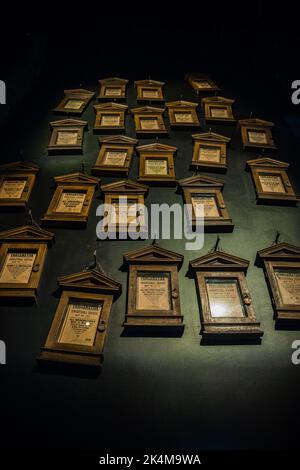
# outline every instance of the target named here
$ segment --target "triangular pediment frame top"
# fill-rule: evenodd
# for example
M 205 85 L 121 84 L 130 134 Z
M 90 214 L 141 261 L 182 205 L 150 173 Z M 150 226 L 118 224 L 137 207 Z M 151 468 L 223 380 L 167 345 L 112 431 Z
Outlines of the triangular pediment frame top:
M 103 103 L 94 105 L 94 109 L 95 111 L 108 110 L 113 110 L 125 112 L 128 108 L 128 106 L 126 105 L 114 102 L 110 102 L 106 103 Z
M 9 172 L 18 173 L 22 173 L 37 174 L 39 171 L 39 167 L 36 165 L 32 163 L 28 163 L 20 161 L 15 161 L 17 162 L 8 163 L 0 165 L 0 173 L 11 173 Z
M 249 118 L 247 119 L 243 119 L 238 121 L 238 123 L 240 126 L 244 126 L 249 127 L 247 126 L 266 127 L 270 127 L 274 126 L 274 123 L 269 121 L 264 120 L 257 118 Z
M 154 80 L 149 79 L 145 79 L 143 80 L 138 80 L 134 82 L 134 85 L 135 87 L 139 85 L 151 86 L 155 86 L 162 87 L 165 85 L 165 82 Z
M 58 278 L 58 285 L 62 288 L 79 291 L 89 291 L 101 293 L 110 293 L 114 295 L 121 292 L 122 287 L 120 283 L 114 280 L 100 272 L 94 269 L 92 269 L 68 275 L 62 276 Z
M 111 193 L 113 192 L 122 194 L 124 193 L 133 194 L 131 193 L 141 194 L 145 194 L 148 190 L 148 186 L 136 182 L 128 179 L 126 180 L 122 180 L 115 182 L 107 184 L 101 186 L 101 191 L 104 193 Z
M 231 270 L 246 272 L 249 265 L 249 261 L 224 252 L 216 251 L 200 257 L 190 262 L 191 268 L 197 271 L 233 271 Z
M 134 108 L 129 111 L 133 114 L 145 114 L 149 113 L 158 114 L 163 114 L 165 110 L 165 108 L 154 107 L 150 106 L 143 106 L 135 108 Z
M 174 264 L 181 265 L 184 257 L 180 254 L 166 249 L 155 243 L 154 244 L 148 245 L 142 248 L 128 252 L 124 254 L 124 259 L 126 263 L 133 264 Z
M 182 179 L 178 181 L 179 186 L 184 187 L 200 187 L 223 188 L 224 185 L 224 181 L 220 179 L 210 177 L 201 175 L 199 174 L 200 175 L 196 175 Z
M 79 172 L 75 173 L 72 173 L 60 176 L 54 177 L 54 179 L 57 185 L 64 184 L 75 184 L 92 185 L 96 186 L 100 183 L 100 179 L 96 177 L 92 176 Z
M 133 146 L 137 144 L 138 142 L 138 140 L 127 136 L 121 135 L 114 135 L 110 136 L 102 137 L 99 138 L 99 142 L 103 144 L 117 144 Z
M 178 101 L 167 102 L 166 105 L 166 107 L 171 108 L 194 108 L 194 109 L 198 107 L 198 103 L 187 101 L 182 100 L 178 100 Z
M 202 102 L 205 103 L 224 104 L 231 105 L 235 102 L 235 100 L 227 98 L 220 96 L 212 96 L 210 97 L 206 97 L 202 99 Z
M 70 96 L 76 96 L 79 98 L 88 99 L 92 98 L 95 94 L 95 93 L 89 90 L 83 89 L 84 88 L 80 88 L 78 89 L 70 89 L 64 90 L 64 94 L 69 97 Z
M 226 144 L 230 142 L 231 140 L 231 138 L 227 137 L 217 133 L 211 132 L 205 132 L 203 133 L 193 134 L 192 137 L 194 141 L 205 141 L 209 142 L 226 143 Z
M 69 118 L 71 119 L 62 119 L 50 122 L 50 126 L 51 128 L 56 127 L 81 127 L 85 128 L 88 124 L 88 122 L 83 120 L 73 119 Z
M 136 149 L 139 153 L 144 152 L 160 152 L 158 153 L 166 152 L 170 152 L 174 153 L 177 151 L 177 147 L 172 146 L 164 144 L 157 142 L 154 143 L 143 145 L 136 147 Z
M 299 262 L 300 260 L 300 246 L 296 246 L 288 243 L 282 242 L 283 243 L 274 244 L 270 246 L 257 252 L 257 258 L 261 260 L 272 260 L 293 261 L 295 260 Z
M 276 168 L 285 170 L 289 167 L 288 163 L 273 159 L 269 157 L 259 157 L 261 158 L 252 159 L 247 161 L 246 164 L 247 168 L 255 167 L 270 168 Z
M 5 242 L 12 243 L 10 242 L 22 243 L 26 242 L 51 243 L 54 239 L 55 235 L 51 232 L 37 227 L 32 225 L 26 225 L 0 232 L 0 240 L 2 243 Z
M 129 80 L 117 77 L 107 77 L 109 78 L 101 79 L 100 78 L 99 83 L 102 84 L 107 84 L 122 85 L 127 84 Z

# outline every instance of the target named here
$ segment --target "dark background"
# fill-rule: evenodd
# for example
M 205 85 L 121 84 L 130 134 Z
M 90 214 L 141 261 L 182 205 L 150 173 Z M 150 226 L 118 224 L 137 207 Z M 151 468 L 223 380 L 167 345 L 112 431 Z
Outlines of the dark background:
M 270 246 L 278 229 L 282 240 L 300 245 L 299 208 L 256 207 L 254 190 L 249 175 L 244 170 L 246 160 L 256 155 L 242 152 L 240 134 L 234 127 L 214 126 L 213 130 L 232 137 L 224 195 L 235 225 L 234 233 L 221 236 L 221 248 L 251 261 L 247 278 L 257 316 L 265 333 L 261 346 L 200 346 L 200 321 L 194 281 L 186 276 L 188 262 L 211 249 L 217 235 L 207 235 L 202 252 L 184 252 L 184 240 L 162 241 L 161 245 L 186 255 L 180 274 L 181 302 L 186 328 L 182 338 L 130 338 L 121 336 L 125 311 L 126 273 L 120 270 L 123 252 L 142 246 L 143 242 L 97 241 L 95 233 L 96 221 L 95 210 L 101 199 L 97 193 L 86 230 L 54 229 L 57 243 L 49 251 L 39 293 L 39 305 L 32 307 L 1 307 L 0 338 L 7 343 L 7 366 L 0 366 L 1 420 L 1 448 L 93 449 L 98 450 L 123 449 L 147 450 L 156 449 L 201 450 L 244 449 L 292 449 L 298 446 L 300 368 L 291 364 L 291 341 L 300 338 L 298 331 L 275 331 L 270 301 L 262 271 L 253 265 L 257 250 Z M 235 118 L 252 116 L 275 121 L 274 135 L 278 148 L 278 158 L 291 163 L 290 178 L 299 193 L 299 177 L 300 107 L 291 104 L 291 82 L 299 78 L 299 31 L 297 15 L 288 6 L 267 8 L 256 1 L 234 9 L 214 6 L 198 9 L 190 4 L 175 6 L 167 15 L 158 7 L 147 7 L 99 8 L 80 6 L 71 9 L 43 6 L 38 18 L 29 10 L 8 11 L 0 34 L 1 44 L 0 78 L 7 83 L 7 105 L 0 107 L 0 163 L 22 159 L 39 164 L 41 172 L 31 198 L 31 206 L 36 220 L 45 212 L 52 194 L 54 176 L 80 170 L 83 161 L 88 172 L 97 157 L 98 143 L 91 130 L 94 114 L 91 104 L 82 117 L 89 121 L 90 130 L 85 134 L 84 156 L 47 156 L 51 110 L 63 96 L 63 89 L 82 86 L 97 91 L 98 79 L 114 75 L 130 79 L 127 104 L 133 108 L 136 104 L 132 81 L 149 77 L 166 81 L 165 92 L 166 101 L 179 98 L 196 99 L 194 92 L 184 81 L 185 72 L 208 72 L 223 89 L 221 95 L 235 99 Z M 42 372 L 35 365 L 35 358 L 47 335 L 58 301 L 55 292 L 58 275 L 76 272 L 86 267 L 95 248 L 106 273 L 122 283 L 124 295 L 113 306 L 102 374 L 96 379 L 75 375 Z M 191 175 L 188 168 L 192 153 L 191 132 L 171 132 L 167 143 L 177 146 L 176 171 L 178 178 Z M 169 188 L 152 188 L 146 202 L 180 202 L 182 197 Z M 26 218 L 23 214 L 1 213 L 1 230 L 25 224 Z M 134 136 L 132 118 L 127 116 L 127 135 Z M 130 177 L 136 179 L 138 162 L 135 157 Z M 207 128 L 200 111 L 203 129 Z

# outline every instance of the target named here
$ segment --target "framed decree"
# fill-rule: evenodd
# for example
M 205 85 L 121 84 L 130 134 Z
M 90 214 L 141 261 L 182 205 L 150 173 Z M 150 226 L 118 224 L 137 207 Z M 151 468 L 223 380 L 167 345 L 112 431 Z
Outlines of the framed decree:
M 268 157 L 262 157 L 247 161 L 246 168 L 251 174 L 255 189 L 257 201 L 258 204 L 292 205 L 297 205 L 299 197 L 295 193 L 291 183 L 287 174 L 288 163 L 279 161 Z
M 31 225 L 28 225 L 0 232 L 0 240 L 1 244 L 0 253 L 0 297 L 8 298 L 36 300 L 38 291 L 39 284 L 45 262 L 48 246 L 50 246 L 54 239 L 54 234 Z
M 94 126 L 94 132 L 116 132 L 125 131 L 125 114 L 129 106 L 113 102 L 94 105 L 94 109 L 96 114 Z
M 148 187 L 130 180 L 122 180 L 117 182 L 106 184 L 101 186 L 101 190 L 104 195 L 104 202 L 107 206 L 106 217 L 108 224 L 106 231 L 110 229 L 115 233 L 122 233 L 127 234 L 132 229 L 136 234 L 136 232 L 140 233 L 140 237 L 145 231 L 145 219 L 144 208 L 145 196 L 148 191 Z
M 73 154 L 82 153 L 83 149 L 84 131 L 88 127 L 88 123 L 89 122 L 75 119 L 64 119 L 50 122 L 51 134 L 49 143 L 48 148 L 48 154 Z
M 164 82 L 149 79 L 147 80 L 139 80 L 134 82 L 134 85 L 137 91 L 137 101 L 143 103 L 160 102 L 164 102 L 163 90 Z
M 227 146 L 231 139 L 219 134 L 211 132 L 206 132 L 192 135 L 194 146 L 192 160 L 190 168 L 204 171 L 225 173 L 227 170 Z
M 39 364 L 52 363 L 59 363 L 100 368 L 103 361 L 103 354 L 113 300 L 121 291 L 121 284 L 108 277 L 96 269 L 91 269 L 58 278 L 58 284 L 61 290 L 60 300 L 45 343 L 37 360 Z
M 189 73 L 191 74 L 186 74 L 185 78 L 192 87 L 196 92 L 198 94 L 204 93 L 206 94 L 213 93 L 217 92 L 221 90 L 213 81 L 210 77 L 204 74 L 198 73 Z
M 271 129 L 275 123 L 259 119 L 248 119 L 238 120 L 238 126 L 240 127 L 241 131 L 242 140 L 244 149 L 254 149 L 252 150 L 262 149 L 275 150 L 276 148 L 274 143 Z
M 268 288 L 269 288 L 276 324 L 276 326 L 281 326 L 296 325 L 298 329 L 300 325 L 300 247 L 285 243 L 276 243 L 271 246 L 257 252 L 256 264 L 263 267 Z
M 99 80 L 99 93 L 97 99 L 103 101 L 111 101 L 112 99 L 118 101 L 124 101 L 126 98 L 126 87 L 128 83 L 128 80 L 116 77 L 112 77 L 108 78 Z
M 184 326 L 180 306 L 179 291 L 178 270 L 183 261 L 183 256 L 179 254 L 163 248 L 155 243 L 133 251 L 124 254 L 124 261 L 129 267 L 128 289 L 127 296 L 127 310 L 124 325 L 125 329 L 140 329 L 144 328 L 149 329 L 160 330 L 164 329 L 178 333 L 182 333 Z
M 164 123 L 163 116 L 165 108 L 161 108 L 146 106 L 142 107 L 136 108 L 130 110 L 130 111 L 134 118 L 136 133 L 139 136 L 146 136 L 167 135 L 168 133 Z
M 200 257 L 190 262 L 190 267 L 195 276 L 199 303 L 201 307 L 200 313 L 201 319 L 201 330 L 203 343 L 215 343 L 222 342 L 226 343 L 245 342 L 259 342 L 263 332 L 260 328 L 260 323 L 257 322 L 251 299 L 246 282 L 246 275 L 249 264 L 248 261 L 226 253 L 218 251 L 213 252 Z
M 130 169 L 132 157 L 134 152 L 135 146 L 138 142 L 138 140 L 125 136 L 118 135 L 100 138 L 99 142 L 101 146 L 95 165 L 91 168 L 91 173 L 95 175 L 118 176 L 123 176 L 127 177 Z
M 208 97 L 202 98 L 201 103 L 204 108 L 205 118 L 206 122 L 214 122 L 218 124 L 227 124 L 225 123 L 232 124 L 236 122 L 233 115 L 232 106 L 234 104 L 235 100 L 230 99 L 219 96 Z
M 172 146 L 167 145 L 156 142 L 151 144 L 144 145 L 136 147 L 139 157 L 139 174 L 138 181 L 140 181 L 148 184 L 159 185 L 175 185 L 177 181 L 176 179 L 174 161 L 174 157 L 177 151 L 177 148 Z
M 99 178 L 90 176 L 82 173 L 74 173 L 55 177 L 56 188 L 46 213 L 44 215 L 41 219 L 43 225 L 52 226 L 85 226 L 88 220 L 88 217 L 91 206 L 94 193 L 100 182 Z
M 13 209 L 19 209 L 23 210 L 27 208 L 30 196 L 34 186 L 39 169 L 34 163 L 16 162 L 0 165 L 0 209 L 8 210 Z
M 95 93 L 91 91 L 80 88 L 81 89 L 74 89 L 64 90 L 64 98 L 60 102 L 54 109 L 53 112 L 60 114 L 66 114 L 81 115 L 95 95 Z
M 175 101 L 166 103 L 166 108 L 167 106 L 169 116 L 170 124 L 171 128 L 199 128 L 200 124 L 196 110 L 198 106 L 198 103 L 187 101 L 179 100 L 181 101 Z
M 227 210 L 222 193 L 224 187 L 224 183 L 222 180 L 200 175 L 196 175 L 178 181 L 179 186 L 183 192 L 184 202 L 191 205 L 192 211 L 190 223 L 192 227 L 196 227 L 197 218 L 204 217 L 204 232 L 233 232 L 234 226 Z M 201 226 L 201 218 L 198 222 Z

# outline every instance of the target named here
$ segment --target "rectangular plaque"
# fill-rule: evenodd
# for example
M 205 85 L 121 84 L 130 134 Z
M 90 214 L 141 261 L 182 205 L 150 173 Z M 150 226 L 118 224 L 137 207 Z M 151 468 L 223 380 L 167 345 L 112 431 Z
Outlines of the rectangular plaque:
M 259 179 L 263 192 L 281 193 L 285 193 L 285 189 L 280 175 L 275 175 L 259 174 Z
M 36 256 L 36 253 L 24 252 L 15 252 L 11 253 L 7 253 L 3 268 L 0 275 L 0 283 L 15 283 L 28 284 L 32 271 Z
M 203 205 L 204 217 L 220 217 L 218 207 L 216 202 L 216 198 L 213 196 L 193 196 L 191 199 L 193 208 L 194 208 L 195 213 L 196 217 L 201 215 L 203 213 L 199 210 Z
M 71 344 L 90 347 L 94 345 L 96 335 L 103 304 L 99 304 L 90 302 L 74 302 L 67 305 L 67 310 L 61 331 L 58 339 L 58 343 Z
M 213 162 L 220 162 L 220 158 L 221 152 L 220 148 L 216 147 L 200 147 L 199 152 L 199 160 Z
M 86 193 L 84 192 L 73 192 L 69 191 L 71 192 L 63 192 L 58 203 L 56 210 L 56 212 L 71 213 L 81 213 L 86 195 Z
M 213 117 L 220 118 L 228 118 L 228 109 L 225 107 L 212 107 L 210 108 L 211 112 L 211 116 Z
M 26 180 L 13 180 L 7 179 L 2 182 L 0 189 L 0 199 L 20 199 L 22 196 L 23 191 L 26 185 Z
M 189 112 L 175 112 L 174 114 L 176 122 L 181 123 L 193 123 L 193 117 L 191 113 Z
M 248 131 L 248 138 L 250 143 L 267 144 L 267 137 L 265 132 L 263 131 Z
M 139 310 L 162 310 L 167 311 L 171 310 L 170 291 L 170 282 L 169 273 L 157 272 L 140 272 L 137 276 L 137 286 L 136 309 Z
M 242 302 L 238 281 L 235 279 L 208 278 L 205 280 L 211 316 L 215 318 L 226 317 L 244 317 L 245 315 L 244 306 Z
M 141 129 L 144 130 L 152 130 L 159 129 L 159 127 L 158 120 L 155 118 L 152 119 L 148 118 L 141 118 L 140 121 Z
M 124 199 L 120 197 L 116 199 L 112 199 L 111 203 L 115 210 L 111 216 L 111 223 L 116 224 L 128 224 L 133 222 L 137 220 L 138 199 L 130 199 L 124 198 Z
M 145 174 L 148 175 L 168 175 L 168 164 L 167 159 L 154 159 L 149 158 L 145 159 Z
M 199 89 L 211 88 L 211 84 L 207 81 L 201 80 L 202 81 L 198 80 L 194 80 L 194 82 Z
M 76 145 L 77 143 L 78 135 L 78 131 L 58 131 L 57 135 L 56 144 L 57 145 Z
M 146 98 L 157 98 L 159 97 L 158 92 L 158 90 L 152 89 L 142 89 L 142 96 Z
M 283 304 L 288 305 L 295 305 L 300 306 L 300 269 L 279 268 L 274 270 L 276 279 L 279 289 L 281 299 Z
M 64 106 L 65 109 L 75 110 L 79 110 L 84 104 L 85 102 L 83 100 L 69 99 Z
M 127 152 L 125 151 L 114 151 L 110 150 L 112 151 L 106 151 L 103 162 L 103 164 L 107 165 L 120 166 L 124 166 L 127 154 Z
M 101 117 L 101 125 L 104 126 L 116 126 L 120 125 L 120 115 L 118 114 L 103 114 Z
M 105 95 L 108 96 L 121 96 L 122 91 L 121 88 L 117 87 L 106 87 L 105 90 Z

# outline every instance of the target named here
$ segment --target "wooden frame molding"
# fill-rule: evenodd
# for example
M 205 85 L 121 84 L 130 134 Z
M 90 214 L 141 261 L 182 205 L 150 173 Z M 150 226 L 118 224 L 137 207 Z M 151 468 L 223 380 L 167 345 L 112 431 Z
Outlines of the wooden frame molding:
M 129 272 L 127 298 L 127 308 L 124 325 L 125 329 L 139 329 L 162 330 L 167 329 L 182 334 L 184 326 L 180 306 L 178 271 L 183 261 L 183 256 L 179 254 L 163 248 L 155 244 L 151 244 L 144 247 L 124 254 L 124 261 L 129 267 Z
M 252 160 L 247 160 L 246 169 L 251 172 L 252 179 L 256 193 L 257 203 L 260 204 L 288 205 L 297 205 L 299 198 L 295 193 L 291 183 L 287 174 L 287 170 L 289 166 L 288 163 L 279 161 L 268 157 L 262 157 Z
M 164 122 L 163 115 L 165 111 L 165 108 L 160 108 L 148 106 L 143 106 L 145 107 L 140 107 L 131 109 L 130 111 L 134 118 L 135 127 L 137 136 L 143 137 L 148 136 L 150 137 L 160 135 L 166 136 L 168 133 Z
M 271 246 L 257 252 L 256 264 L 263 267 L 267 284 L 269 290 L 274 313 L 274 317 L 276 321 L 276 326 L 296 326 L 299 330 L 300 324 L 300 247 L 285 243 L 276 243 Z
M 238 127 L 240 127 L 241 131 L 242 140 L 244 149 L 254 149 L 252 150 L 262 149 L 275 150 L 276 148 L 274 143 L 271 129 L 275 124 L 272 122 L 259 119 L 250 119 L 243 119 L 238 121 Z
M 227 146 L 231 140 L 230 138 L 224 136 L 210 131 L 211 132 L 206 132 L 192 135 L 193 143 L 194 143 L 193 154 L 190 168 L 203 171 L 225 173 L 227 170 Z
M 180 100 L 178 101 L 167 102 L 166 105 L 168 111 L 170 123 L 171 128 L 182 128 L 186 129 L 201 128 L 197 112 L 198 103 L 188 101 Z
M 88 127 L 88 122 L 80 120 L 72 119 L 64 119 L 50 122 L 51 134 L 48 147 L 48 154 L 75 154 L 83 152 L 84 130 Z
M 95 95 L 95 93 L 91 91 L 85 89 L 79 88 L 81 89 L 72 89 L 64 90 L 64 97 L 59 103 L 53 110 L 54 113 L 62 114 L 75 115 L 81 115 Z
M 94 109 L 96 114 L 95 121 L 93 129 L 95 133 L 104 132 L 116 132 L 125 131 L 125 114 L 129 106 L 123 104 L 112 102 L 108 102 L 110 103 L 105 103 L 94 105 Z
M 143 103 L 160 102 L 164 102 L 163 88 L 166 83 L 149 79 L 147 80 L 139 80 L 134 82 L 134 85 L 137 90 L 137 101 Z
M 138 181 L 151 185 L 158 185 L 171 186 L 177 183 L 175 172 L 174 156 L 175 156 L 178 148 L 157 142 L 149 144 L 136 147 L 139 157 L 139 172 Z
M 13 209 L 13 210 L 18 209 L 24 210 L 28 207 L 29 199 L 35 183 L 39 170 L 38 166 L 32 163 L 27 163 L 19 161 L 17 162 L 9 163 L 0 165 L 0 209 L 8 210 Z
M 92 367 L 99 369 L 103 360 L 103 353 L 108 330 L 109 320 L 114 297 L 120 294 L 122 287 L 120 283 L 94 269 L 64 276 L 58 278 L 58 283 L 62 293 L 44 347 L 41 348 L 41 352 L 37 359 L 39 364 L 50 363 L 61 363 Z
M 224 186 L 224 181 L 214 178 L 201 175 L 196 175 L 178 181 L 179 187 L 183 190 L 184 203 L 192 205 L 192 221 L 190 221 L 192 228 L 196 226 L 197 209 L 204 206 L 204 232 L 233 232 L 234 226 L 230 217 L 222 194 Z
M 41 219 L 43 225 L 56 226 L 73 226 L 78 227 L 86 225 L 91 206 L 94 193 L 100 183 L 100 179 L 96 177 L 91 176 L 81 173 L 73 173 L 55 177 L 56 188 L 49 205 L 47 211 Z
M 190 267 L 195 275 L 199 304 L 201 308 L 200 312 L 201 320 L 201 328 L 202 338 L 204 343 L 212 343 L 259 342 L 263 332 L 260 328 L 260 323 L 257 322 L 250 295 L 245 278 L 249 263 L 248 261 L 230 254 L 218 251 L 200 257 L 190 262 Z
M 51 245 L 54 239 L 54 234 L 31 225 L 27 225 L 0 232 L 0 240 L 1 244 L 0 253 L 0 297 L 19 299 L 18 298 L 26 299 L 37 300 L 38 288 L 46 259 L 47 251 L 47 247 Z
M 99 82 L 99 93 L 96 99 L 103 101 L 109 101 L 113 100 L 122 101 L 126 100 L 126 88 L 129 80 L 116 77 L 108 77 L 110 78 L 100 79 Z
M 211 123 L 215 122 L 217 124 L 227 124 L 225 123 L 232 124 L 236 122 L 236 121 L 233 115 L 232 106 L 236 100 L 226 98 L 219 96 L 208 97 L 202 98 L 201 102 L 204 109 L 205 118 L 206 122 L 211 122 Z
M 99 138 L 100 149 L 98 155 L 95 165 L 91 168 L 91 173 L 95 175 L 116 176 L 123 176 L 127 177 L 129 173 L 132 159 L 138 140 L 126 136 L 118 135 Z

